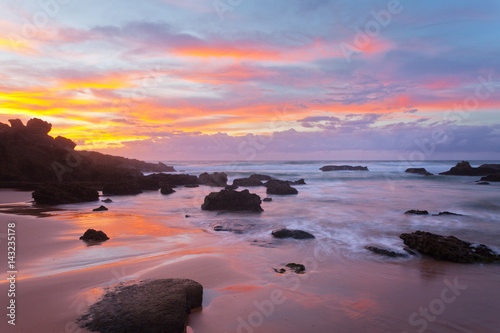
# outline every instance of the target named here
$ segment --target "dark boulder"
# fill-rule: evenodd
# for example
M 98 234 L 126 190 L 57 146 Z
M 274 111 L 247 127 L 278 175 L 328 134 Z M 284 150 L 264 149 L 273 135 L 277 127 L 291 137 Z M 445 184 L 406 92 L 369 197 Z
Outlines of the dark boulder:
M 320 168 L 320 170 L 324 172 L 331 171 L 369 171 L 367 167 L 365 166 L 357 166 L 343 165 L 337 166 L 339 165 L 328 165 Z
M 268 197 L 267 197 L 263 199 L 263 202 L 271 202 L 272 200 L 272 198 Z
M 423 175 L 427 176 L 432 175 L 434 174 L 428 172 L 425 168 L 409 168 L 404 171 L 407 173 L 409 173 Z
M 108 209 L 108 208 L 102 205 L 99 207 L 92 210 L 95 211 L 107 211 Z
M 289 263 L 285 266 L 288 268 L 292 271 L 296 273 L 297 274 L 303 274 L 305 271 L 305 266 L 302 264 L 293 263 Z
M 497 168 L 498 165 L 494 164 L 485 164 L 478 167 L 477 168 L 471 167 L 470 163 L 466 161 L 458 162 L 455 167 L 453 167 L 448 171 L 440 173 L 440 175 L 448 175 L 471 176 L 485 176 L 490 174 L 494 174 L 500 172 Z
M 284 228 L 272 231 L 272 235 L 276 238 L 285 238 L 304 239 L 310 239 L 315 238 L 315 236 L 308 232 L 300 230 L 296 230 Z
M 107 203 L 112 203 L 113 202 L 112 199 L 108 198 L 104 200 L 101 200 L 102 202 Z
M 167 195 L 168 194 L 174 193 L 176 191 L 172 189 L 173 188 L 167 185 L 164 186 L 162 186 L 161 191 L 160 189 L 161 194 Z
M 248 177 L 250 178 L 244 178 L 234 179 L 233 181 L 233 186 L 244 187 L 263 186 L 265 186 L 264 185 L 260 179 L 254 178 Z
M 428 211 L 424 210 L 409 210 L 405 212 L 405 214 L 420 215 L 427 215 L 429 214 Z
M 185 332 L 187 315 L 194 309 L 202 306 L 203 288 L 200 283 L 187 279 L 161 279 L 130 285 L 121 285 L 106 293 L 97 303 L 93 304 L 79 320 L 81 327 L 94 332 L 114 332 L 143 333 L 180 333 Z
M 110 183 L 103 185 L 103 191 L 102 189 L 103 195 L 133 195 L 142 193 L 142 191 L 140 187 L 135 183 L 132 183 L 129 182 L 125 183 Z
M 240 191 L 240 192 L 232 190 L 222 190 L 219 192 L 213 192 L 206 196 L 201 207 L 204 210 L 218 210 L 241 211 L 251 211 L 260 212 L 264 210 L 260 207 L 261 201 L 260 197 L 256 194 L 252 194 L 247 190 Z
M 403 239 L 405 245 L 423 254 L 431 256 L 435 259 L 460 263 L 486 263 L 500 260 L 500 256 L 496 254 L 484 244 L 474 246 L 470 243 L 459 239 L 453 236 L 444 236 L 421 231 L 417 231 L 412 233 L 405 233 L 400 235 L 400 238 Z
M 218 187 L 223 187 L 227 186 L 227 182 L 228 178 L 226 173 L 222 172 L 215 172 L 211 174 L 205 172 L 201 174 L 198 178 L 199 178 L 199 183 L 204 185 Z
M 274 180 L 270 180 L 265 184 L 267 188 L 266 192 L 267 194 L 286 195 L 291 195 L 298 194 L 298 192 L 295 188 L 291 187 L 289 183 L 285 181 Z
M 99 200 L 99 193 L 94 189 L 76 184 L 64 183 L 47 183 L 33 192 L 32 196 L 36 204 L 55 205 L 95 201 Z
M 408 255 L 406 254 L 397 252 L 390 250 L 372 246 L 366 246 L 365 249 L 377 254 L 386 256 L 394 258 L 403 257 L 401 258 L 408 257 Z
M 110 239 L 103 231 L 97 231 L 94 229 L 89 229 L 78 239 L 89 242 L 90 241 L 101 242 Z
M 498 174 L 490 174 L 486 176 L 481 178 L 480 180 L 486 182 L 500 182 L 500 173 Z

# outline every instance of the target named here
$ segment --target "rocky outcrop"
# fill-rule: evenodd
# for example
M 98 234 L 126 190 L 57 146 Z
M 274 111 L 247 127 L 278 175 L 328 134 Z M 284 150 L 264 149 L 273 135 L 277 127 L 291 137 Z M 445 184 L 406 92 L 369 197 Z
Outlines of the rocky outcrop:
M 366 246 L 365 249 L 377 254 L 394 258 L 400 258 L 398 257 L 404 258 L 408 257 L 408 255 L 403 253 L 396 252 L 391 250 L 381 248 L 373 246 Z
M 126 182 L 128 183 L 113 183 L 105 184 L 102 191 L 104 196 L 105 195 L 133 195 L 142 193 L 142 191 L 140 187 L 135 183 L 130 183 Z
M 100 201 L 103 201 L 101 202 L 108 203 L 112 203 L 113 202 L 112 199 L 108 198 Z
M 487 176 L 481 178 L 480 180 L 486 182 L 500 182 L 500 173 L 496 174 L 490 174 Z
M 94 229 L 89 229 L 78 239 L 88 242 L 101 242 L 110 239 L 103 231 L 97 231 Z
M 500 173 L 500 165 L 496 164 L 484 164 L 476 168 L 471 167 L 470 163 L 466 161 L 458 162 L 455 167 L 453 167 L 448 171 L 440 173 L 440 175 L 448 175 L 471 176 L 484 176 L 492 174 Z
M 202 306 L 203 292 L 203 286 L 195 281 L 187 279 L 161 279 L 123 286 L 119 286 L 106 293 L 97 303 L 93 304 L 79 320 L 81 327 L 93 332 L 115 332 L 144 333 L 162 332 L 167 333 L 180 333 L 185 332 L 187 315 L 191 310 Z
M 133 178 L 142 177 L 142 172 L 159 172 L 176 171 L 172 168 L 162 163 L 155 164 L 121 157 L 86 151 L 74 151 L 76 144 L 69 139 L 59 136 L 54 138 L 48 135 L 53 125 L 40 119 L 34 118 L 28 121 L 26 126 L 18 119 L 10 119 L 11 126 L 0 123 L 0 182 L 10 182 L 12 187 L 21 182 L 91 182 L 95 183 L 128 181 Z
M 320 170 L 324 172 L 331 171 L 369 171 L 367 167 L 365 166 L 357 166 L 343 165 L 337 166 L 339 165 L 328 165 L 320 168 Z
M 223 187 L 227 186 L 227 182 L 228 178 L 226 173 L 222 172 L 215 172 L 211 174 L 205 172 L 201 174 L 198 178 L 199 178 L 199 183 L 204 185 L 218 187 Z
M 107 211 L 108 209 L 108 208 L 102 205 L 100 207 L 93 209 L 94 212 L 101 211 Z
M 206 196 L 201 207 L 204 210 L 218 210 L 241 211 L 249 211 L 260 212 L 264 210 L 260 207 L 261 201 L 260 197 L 256 194 L 252 194 L 247 190 L 240 191 L 240 192 L 232 190 L 222 190 L 219 192 L 213 192 Z
M 285 195 L 291 195 L 298 194 L 298 191 L 294 188 L 290 186 L 290 185 L 287 181 L 273 180 L 269 180 L 265 185 L 267 188 L 266 193 L 268 194 Z
M 170 194 L 175 192 L 171 186 L 165 185 L 161 187 L 161 191 L 160 189 L 161 194 L 166 195 Z
M 405 212 L 405 214 L 418 215 L 427 215 L 429 214 L 428 211 L 424 210 L 409 210 Z
M 426 176 L 433 175 L 433 174 L 429 172 L 424 168 L 409 168 L 405 170 L 406 173 L 410 173 L 415 174 L 424 175 Z
M 173 187 L 180 185 L 190 185 L 188 184 L 199 185 L 199 180 L 197 176 L 186 174 L 170 174 L 156 173 L 152 174 L 138 178 L 137 182 L 141 189 L 146 190 L 157 190 L 166 185 Z
M 450 261 L 460 263 L 487 263 L 496 261 L 500 261 L 500 256 L 496 254 L 484 244 L 474 246 L 470 243 L 459 239 L 453 236 L 444 236 L 421 231 L 417 231 L 412 233 L 406 233 L 399 235 L 404 242 L 404 244 L 421 253 L 432 257 L 437 260 Z
M 284 228 L 272 231 L 272 235 L 276 238 L 285 238 L 304 239 L 310 239 L 315 238 L 315 236 L 308 232 L 300 230 L 296 230 Z
M 441 216 L 445 215 L 460 216 L 464 216 L 461 214 L 459 214 L 446 211 L 442 211 L 444 212 L 440 212 L 437 214 L 433 214 L 433 216 Z
M 99 193 L 94 189 L 76 184 L 58 183 L 46 183 L 31 194 L 36 204 L 53 205 L 95 201 L 99 200 Z

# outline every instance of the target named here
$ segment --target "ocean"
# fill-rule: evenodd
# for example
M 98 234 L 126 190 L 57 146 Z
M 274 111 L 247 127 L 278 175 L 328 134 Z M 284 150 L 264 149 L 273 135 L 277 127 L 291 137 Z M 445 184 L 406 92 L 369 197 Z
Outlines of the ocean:
M 367 251 L 365 246 L 376 246 L 405 254 L 400 234 L 420 230 L 443 235 L 451 235 L 475 243 L 484 243 L 500 254 L 500 183 L 477 185 L 478 177 L 437 175 L 454 166 L 459 161 L 427 161 L 414 165 L 393 161 L 268 161 L 252 162 L 202 161 L 161 161 L 175 167 L 178 172 L 198 175 L 204 172 L 227 172 L 230 181 L 257 173 L 285 180 L 305 179 L 306 185 L 294 185 L 299 195 L 266 195 L 264 187 L 249 187 L 250 192 L 258 194 L 261 198 L 272 197 L 272 202 L 262 202 L 262 213 L 204 211 L 200 208 L 206 194 L 221 189 L 205 186 L 194 188 L 177 187 L 174 194 L 162 195 L 156 190 L 133 196 L 113 196 L 107 212 L 97 213 L 91 211 L 97 203 L 61 205 L 62 211 L 51 212 L 50 218 L 71 225 L 71 229 L 58 237 L 68 246 L 56 261 L 49 255 L 24 263 L 23 272 L 28 276 L 43 277 L 122 264 L 110 279 L 101 279 L 95 288 L 105 288 L 117 283 L 157 275 L 152 273 L 162 269 L 164 276 L 183 276 L 182 270 L 168 269 L 190 258 L 218 258 L 244 277 L 234 282 L 225 271 L 212 270 L 207 265 L 196 273 L 202 281 L 208 274 L 220 283 L 206 283 L 203 310 L 190 314 L 188 332 L 204 333 L 237 332 L 497 332 L 500 327 L 500 264 L 478 264 L 468 265 L 437 261 L 420 255 L 403 258 L 390 258 Z M 87 247 L 73 241 L 89 227 L 104 231 L 112 238 L 98 246 Z M 271 231 L 283 227 L 308 231 L 316 236 L 314 240 L 273 239 Z M 319 167 L 330 164 L 367 166 L 370 171 L 343 171 L 321 172 Z M 245 226 L 242 233 L 213 230 L 213 224 L 225 221 Z M 305 274 L 281 273 L 274 271 L 292 262 L 305 264 Z M 423 167 L 435 176 L 422 176 L 403 172 L 408 167 Z M 423 216 L 403 214 L 410 209 L 427 210 L 431 214 Z M 128 266 L 139 262 L 150 262 L 139 271 Z M 499 161 L 470 161 L 473 167 Z M 444 210 L 462 215 L 432 216 Z

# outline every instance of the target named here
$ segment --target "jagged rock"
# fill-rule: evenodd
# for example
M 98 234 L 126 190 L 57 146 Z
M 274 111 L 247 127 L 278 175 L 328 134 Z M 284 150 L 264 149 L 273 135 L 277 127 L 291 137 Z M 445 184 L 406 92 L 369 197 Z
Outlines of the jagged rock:
M 341 166 L 334 165 L 328 165 L 320 168 L 320 170 L 324 172 L 331 171 L 345 171 L 343 170 L 352 171 L 369 171 L 367 167 L 365 166 L 360 166 L 340 165 Z
M 91 188 L 90 188 L 76 184 L 62 183 L 47 183 L 33 192 L 32 196 L 36 204 L 53 205 L 95 201 L 99 200 L 99 195 L 97 191 Z
M 272 231 L 272 235 L 276 238 L 284 238 L 305 239 L 310 239 L 315 238 L 315 236 L 308 232 L 300 230 L 295 230 L 283 228 L 276 230 Z
M 440 175 L 449 175 L 472 176 L 485 176 L 491 174 L 500 173 L 500 165 L 496 164 L 485 164 L 480 166 L 476 168 L 471 167 L 468 161 L 463 161 L 458 163 L 448 171 L 440 173 Z
M 165 195 L 170 194 L 175 192 L 176 191 L 172 189 L 172 187 L 166 185 L 161 188 L 160 192 Z
M 76 147 L 76 143 L 75 143 L 71 140 L 61 136 L 57 136 L 54 140 L 55 144 L 59 146 L 64 149 L 71 150 L 72 150 Z
M 293 185 L 306 185 L 305 181 L 304 179 L 300 179 L 296 181 L 286 181 L 288 184 Z
M 85 241 L 95 241 L 99 242 L 109 240 L 107 239 L 111 239 L 102 231 L 97 231 L 94 229 L 89 229 L 78 239 Z
M 408 257 L 408 255 L 403 253 L 396 252 L 391 250 L 381 248 L 372 246 L 366 246 L 365 249 L 377 254 L 395 258 L 400 257 Z
M 11 125 L 11 128 L 14 130 L 24 130 L 25 128 L 25 126 L 20 119 L 10 119 L 8 120 Z
M 291 187 L 289 183 L 285 181 L 274 180 L 270 180 L 265 184 L 267 188 L 266 192 L 267 194 L 286 195 L 291 195 L 298 194 L 298 192 L 295 188 Z
M 185 331 L 187 315 L 194 309 L 202 306 L 203 292 L 203 286 L 195 281 L 187 279 L 162 279 L 160 280 L 147 281 L 131 285 L 121 285 L 106 293 L 97 303 L 93 304 L 79 320 L 81 327 L 91 331 L 103 332 L 154 333 L 158 332 L 167 333 L 180 333 Z
M 108 208 L 102 205 L 99 207 L 92 210 L 95 211 L 107 211 L 108 209 Z
M 480 180 L 484 182 L 500 182 L 500 173 L 498 174 L 490 174 L 486 176 L 481 178 Z
M 203 203 L 201 207 L 204 210 L 218 210 L 241 211 L 251 211 L 260 212 L 264 210 L 260 207 L 261 201 L 260 197 L 256 194 L 251 194 L 248 190 L 244 190 L 240 192 L 232 190 L 222 190 L 219 192 L 213 192 L 206 196 Z
M 429 176 L 434 174 L 428 172 L 425 168 L 409 168 L 404 171 L 407 173 L 411 173 L 416 174 Z
M 142 191 L 139 186 L 135 183 L 108 183 L 110 184 L 105 184 L 102 191 L 104 196 L 105 195 L 133 195 L 142 193 Z
M 420 211 L 422 210 L 409 210 L 405 212 L 405 214 L 422 215 L 427 215 L 429 214 L 428 211 L 424 210 Z
M 112 199 L 108 198 L 104 200 L 101 200 L 102 202 L 107 203 L 112 203 L 113 202 Z
M 204 185 L 220 187 L 224 187 L 227 186 L 227 182 L 228 178 L 226 173 L 222 172 L 215 172 L 211 174 L 205 172 L 205 173 L 200 174 L 199 179 L 199 183 Z
M 492 262 L 500 260 L 500 256 L 496 254 L 484 244 L 474 246 L 470 243 L 459 239 L 453 236 L 444 236 L 421 231 L 417 231 L 412 233 L 404 233 L 399 236 L 403 240 L 405 245 L 423 254 L 428 255 L 438 260 L 450 261 L 460 263 L 475 263 L 479 262 L 486 263 Z
M 34 134 L 45 135 L 49 133 L 52 127 L 52 124 L 37 118 L 32 118 L 27 122 L 26 126 L 26 130 Z

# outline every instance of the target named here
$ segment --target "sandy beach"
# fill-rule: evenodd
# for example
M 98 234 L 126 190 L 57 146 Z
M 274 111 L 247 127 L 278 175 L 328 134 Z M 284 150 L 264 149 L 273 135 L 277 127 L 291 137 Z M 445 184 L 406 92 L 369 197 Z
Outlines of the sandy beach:
M 115 197 L 108 212 L 91 212 L 97 203 L 65 205 L 39 210 L 32 209 L 28 192 L 1 190 L 0 227 L 2 231 L 1 256 L 7 258 L 6 235 L 8 223 L 15 223 L 16 237 L 16 326 L 9 325 L 5 318 L 0 324 L 1 332 L 87 332 L 75 322 L 102 294 L 106 288 L 121 283 L 163 278 L 190 278 L 204 285 L 203 308 L 193 312 L 188 319 L 188 332 L 214 333 L 219 332 L 360 332 L 416 332 L 423 328 L 427 332 L 494 332 L 499 323 L 497 315 L 498 307 L 500 269 L 498 265 L 465 265 L 442 262 L 427 258 L 393 260 L 370 254 L 355 257 L 340 246 L 333 246 L 322 237 L 313 241 L 273 240 L 265 231 L 240 235 L 210 230 L 205 219 L 219 220 L 229 217 L 199 212 L 199 200 L 208 189 L 179 189 L 177 194 L 168 199 L 170 209 L 162 204 L 166 199 L 156 192 L 146 192 L 140 195 Z M 112 239 L 99 245 L 88 246 L 77 238 L 88 228 L 103 229 Z M 305 274 L 286 273 L 280 275 L 273 270 L 291 262 L 303 263 L 307 269 Z M 8 284 L 5 278 L 1 283 L 0 304 L 8 304 Z M 282 214 L 281 208 L 276 206 L 266 206 L 269 215 Z M 263 217 L 236 213 L 236 217 L 244 221 Z M 4 275 L 7 271 L 7 260 L 3 259 L 0 268 Z M 186 219 L 186 212 L 193 215 Z

